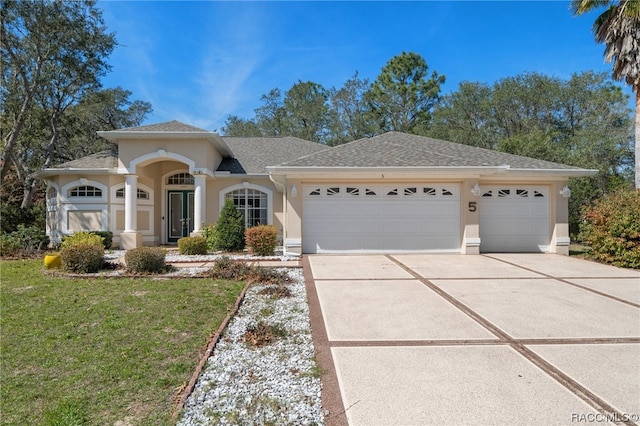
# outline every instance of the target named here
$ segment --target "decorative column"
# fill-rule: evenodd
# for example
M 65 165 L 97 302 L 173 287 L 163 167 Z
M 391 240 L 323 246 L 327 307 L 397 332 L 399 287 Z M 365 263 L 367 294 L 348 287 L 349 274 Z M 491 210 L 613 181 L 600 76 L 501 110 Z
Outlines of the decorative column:
M 136 248 L 142 245 L 142 235 L 137 230 L 137 175 L 125 175 L 125 230 L 120 235 L 120 248 L 126 250 Z
M 204 208 L 206 204 L 206 175 L 194 175 L 194 218 L 193 216 L 194 223 L 194 227 L 192 235 L 200 235 L 201 228 L 205 217 L 204 212 Z
M 125 232 L 136 232 L 137 230 L 137 175 L 125 175 Z

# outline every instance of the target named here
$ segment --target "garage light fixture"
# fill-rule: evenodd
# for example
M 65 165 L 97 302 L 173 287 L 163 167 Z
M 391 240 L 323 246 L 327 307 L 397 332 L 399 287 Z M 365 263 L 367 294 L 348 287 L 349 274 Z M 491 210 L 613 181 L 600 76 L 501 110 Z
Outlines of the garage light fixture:
M 480 196 L 481 190 L 478 184 L 475 184 L 473 188 L 471 189 L 471 193 L 475 196 Z
M 291 187 L 290 192 L 290 194 L 292 198 L 298 197 L 297 196 L 297 188 L 295 184 Z
M 569 198 L 571 195 L 571 191 L 568 186 L 565 185 L 559 192 L 560 195 L 565 198 Z

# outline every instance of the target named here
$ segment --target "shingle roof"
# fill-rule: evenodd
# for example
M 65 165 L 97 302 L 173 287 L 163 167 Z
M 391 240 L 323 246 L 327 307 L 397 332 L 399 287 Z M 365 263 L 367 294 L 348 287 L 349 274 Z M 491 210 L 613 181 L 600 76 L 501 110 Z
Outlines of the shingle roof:
M 420 136 L 397 132 L 389 132 L 378 136 L 357 140 L 328 150 L 291 161 L 282 165 L 288 167 L 343 167 L 347 168 L 394 167 L 479 167 L 508 165 L 512 168 L 521 169 L 579 169 L 571 166 L 486 149 Z
M 53 168 L 60 169 L 70 168 L 73 169 L 77 168 L 80 169 L 106 169 L 117 168 L 118 164 L 118 154 L 117 150 L 106 150 L 74 160 L 57 165 Z
M 261 174 L 267 174 L 266 167 L 279 165 L 295 159 L 330 149 L 324 145 L 294 137 L 222 137 L 233 153 L 235 158 L 231 159 L 224 159 L 216 171 L 227 171 L 232 173 Z
M 204 132 L 210 132 L 210 131 L 193 126 L 174 120 L 172 121 L 166 122 L 129 128 L 119 129 L 118 132 L 182 132 L 191 133 L 195 132 L 199 133 Z

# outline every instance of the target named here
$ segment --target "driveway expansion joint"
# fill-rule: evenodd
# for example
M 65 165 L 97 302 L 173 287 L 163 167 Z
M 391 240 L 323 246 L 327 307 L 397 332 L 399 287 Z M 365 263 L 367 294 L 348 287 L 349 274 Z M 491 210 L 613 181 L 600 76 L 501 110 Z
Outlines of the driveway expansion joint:
M 550 378 L 590 407 L 605 416 L 621 419 L 620 424 L 634 425 L 621 411 L 604 400 L 529 348 L 528 345 L 597 345 L 640 344 L 640 337 L 532 338 L 515 338 L 494 324 L 486 318 L 431 281 L 437 279 L 424 277 L 392 255 L 383 255 L 413 278 L 353 278 L 315 279 L 312 274 L 311 265 L 307 256 L 303 256 L 302 263 L 307 289 L 314 342 L 316 346 L 318 363 L 325 372 L 322 376 L 323 388 L 323 407 L 329 411 L 325 420 L 328 426 L 339 426 L 348 425 L 347 412 L 354 404 L 345 408 L 339 384 L 332 348 L 383 348 L 469 346 L 507 346 Z M 332 340 L 328 338 L 325 320 L 315 282 L 346 281 L 360 282 L 367 281 L 406 281 L 406 280 L 419 282 L 492 334 L 497 338 L 398 340 Z M 482 255 L 488 258 L 537 274 L 537 277 L 526 277 L 508 278 L 516 280 L 554 280 L 636 307 L 640 305 L 531 269 L 504 260 Z M 504 279 L 504 277 L 489 278 L 483 277 L 477 280 Z M 445 281 L 460 279 L 448 277 L 436 280 Z M 465 280 L 476 280 L 465 276 Z

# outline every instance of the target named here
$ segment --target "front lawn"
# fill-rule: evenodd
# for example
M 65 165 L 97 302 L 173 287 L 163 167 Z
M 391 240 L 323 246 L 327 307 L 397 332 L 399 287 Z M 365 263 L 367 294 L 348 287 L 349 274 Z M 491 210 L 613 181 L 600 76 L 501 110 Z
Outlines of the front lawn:
M 33 425 L 48 424 L 81 425 L 165 425 L 172 424 L 173 397 L 182 385 L 188 381 L 204 350 L 208 336 L 215 331 L 234 304 L 243 287 L 244 283 L 206 279 L 159 279 L 149 278 L 127 279 L 72 279 L 42 274 L 42 260 L 20 260 L 16 261 L 0 261 L 0 425 Z

